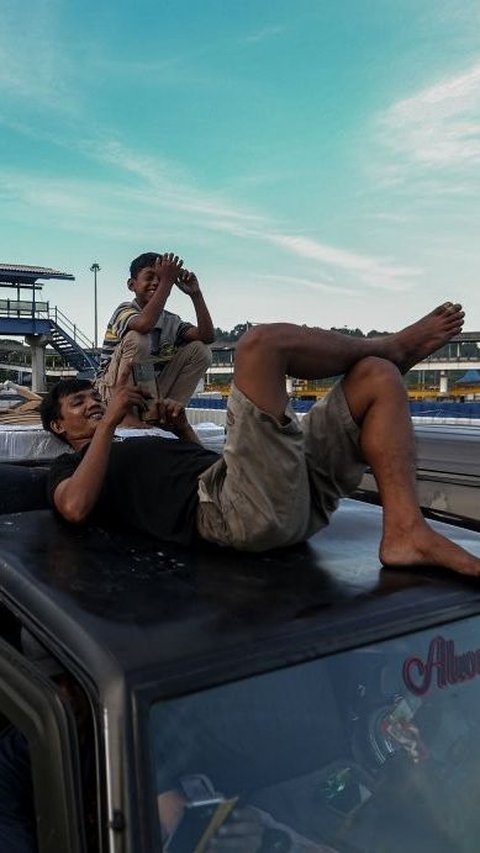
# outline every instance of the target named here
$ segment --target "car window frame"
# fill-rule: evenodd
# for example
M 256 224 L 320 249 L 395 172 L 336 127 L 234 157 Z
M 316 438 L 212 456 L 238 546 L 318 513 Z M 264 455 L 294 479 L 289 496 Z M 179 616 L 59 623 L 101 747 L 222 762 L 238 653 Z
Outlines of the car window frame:
M 0 637 L 0 711 L 27 738 L 30 754 L 39 853 L 56 853 L 60 850 L 67 850 L 71 853 L 87 853 L 84 829 L 84 822 L 80 767 L 81 759 L 74 718 L 53 682 L 49 680 L 30 662 Z

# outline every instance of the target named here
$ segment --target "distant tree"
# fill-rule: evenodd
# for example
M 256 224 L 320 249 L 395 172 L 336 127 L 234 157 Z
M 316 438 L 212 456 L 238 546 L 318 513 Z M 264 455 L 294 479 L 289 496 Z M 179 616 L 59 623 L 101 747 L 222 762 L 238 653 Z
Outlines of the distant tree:
M 342 334 L 354 337 L 366 338 L 379 337 L 387 335 L 392 333 L 386 331 L 370 330 L 366 335 L 360 328 L 351 329 L 345 326 L 343 327 L 331 327 L 331 331 L 336 331 Z
M 216 343 L 235 343 L 253 324 L 249 321 L 238 324 L 232 329 L 228 331 L 217 327 L 215 329 L 215 337 Z
M 17 340 L 11 339 L 0 339 L 0 350 L 3 351 L 19 350 L 28 349 L 22 342 Z
M 357 337 L 365 337 L 364 333 L 359 329 L 357 328 L 353 330 L 348 328 L 346 326 L 342 327 L 331 327 L 330 331 L 335 331 L 348 336 Z
M 238 324 L 232 329 L 231 333 L 233 340 L 237 341 L 252 325 L 248 320 L 246 323 L 242 323 Z
M 215 339 L 216 342 L 220 341 L 224 339 L 225 339 L 228 334 L 228 332 L 224 330 L 219 327 L 215 327 L 214 329 Z
M 249 321 L 235 325 L 232 330 L 225 330 L 219 327 L 215 327 L 215 337 L 216 343 L 224 344 L 236 342 L 253 324 Z M 369 338 L 379 336 L 384 336 L 391 333 L 387 331 L 370 330 L 366 335 L 360 328 L 351 329 L 345 326 L 342 327 L 330 327 L 330 331 L 335 331 L 348 336 L 360 338 Z

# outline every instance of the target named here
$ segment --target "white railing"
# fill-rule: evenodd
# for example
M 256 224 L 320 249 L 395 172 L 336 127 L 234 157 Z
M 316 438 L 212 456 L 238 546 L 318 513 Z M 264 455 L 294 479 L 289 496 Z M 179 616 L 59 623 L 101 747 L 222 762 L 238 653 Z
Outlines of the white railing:
M 70 337 L 84 349 L 94 349 L 94 344 L 56 305 L 51 309 L 49 301 L 14 300 L 8 299 L 0 299 L 0 316 L 10 318 L 48 319 L 53 321 L 58 325 L 60 330 L 64 330 Z

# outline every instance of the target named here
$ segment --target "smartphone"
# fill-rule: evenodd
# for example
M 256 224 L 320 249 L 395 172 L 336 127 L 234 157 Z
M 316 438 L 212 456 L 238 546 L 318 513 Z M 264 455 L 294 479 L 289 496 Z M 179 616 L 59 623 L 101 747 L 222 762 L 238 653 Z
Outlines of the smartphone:
M 228 799 L 215 798 L 211 799 L 187 803 L 177 826 L 164 846 L 164 850 L 168 853 L 203 853 L 210 839 L 227 818 L 237 801 L 237 798 Z
M 155 382 L 155 377 L 154 364 L 150 362 L 133 361 L 132 364 L 132 371 L 134 383 L 140 387 L 151 382 Z
M 145 395 L 145 407 L 143 411 L 139 413 L 142 420 L 150 420 L 156 417 L 156 411 L 157 389 L 154 366 L 152 362 L 133 361 L 132 364 L 132 372 L 134 383 Z

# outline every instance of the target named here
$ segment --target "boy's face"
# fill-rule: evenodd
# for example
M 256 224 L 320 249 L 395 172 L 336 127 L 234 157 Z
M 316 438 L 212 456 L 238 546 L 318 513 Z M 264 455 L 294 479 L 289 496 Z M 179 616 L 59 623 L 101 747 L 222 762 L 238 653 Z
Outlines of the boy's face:
M 100 396 L 96 390 L 88 388 L 61 398 L 60 403 L 60 418 L 51 423 L 52 431 L 66 439 L 73 447 L 77 443 L 81 443 L 92 438 L 98 424 L 103 418 L 105 411 L 105 407 L 101 400 Z
M 135 278 L 129 278 L 128 285 L 129 289 L 135 293 L 136 300 L 141 308 L 145 306 L 157 289 L 158 283 L 158 277 L 154 266 L 148 266 L 141 269 Z

